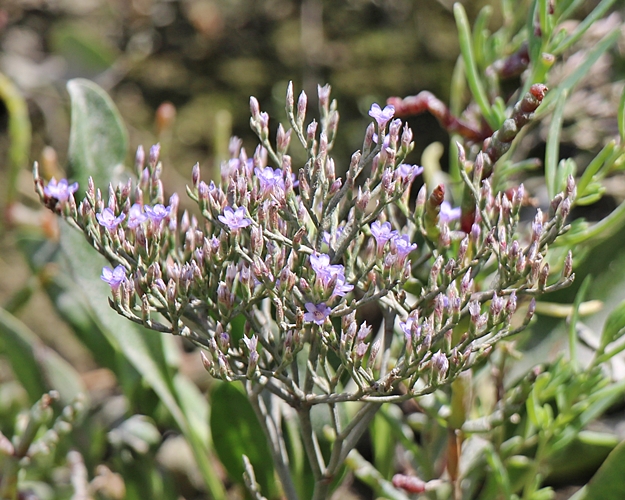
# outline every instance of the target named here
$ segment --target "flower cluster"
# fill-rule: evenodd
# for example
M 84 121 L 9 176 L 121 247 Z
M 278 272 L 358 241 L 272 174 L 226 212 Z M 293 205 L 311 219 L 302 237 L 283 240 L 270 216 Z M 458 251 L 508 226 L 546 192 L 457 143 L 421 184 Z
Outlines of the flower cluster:
M 408 394 L 423 390 L 420 379 L 435 384 L 458 375 L 497 341 L 527 324 L 513 320 L 520 298 L 568 284 L 571 272 L 568 260 L 563 278 L 551 284 L 545 249 L 562 231 L 575 191 L 572 181 L 553 204 L 550 219 L 538 211 L 528 238 L 517 230 L 524 188 L 493 194 L 487 177 L 473 190 L 475 221 L 467 234 L 455 226 L 462 213 L 444 200 L 444 186 L 437 186 L 428 197 L 426 185 L 420 189 L 414 211 L 408 209 L 410 187 L 423 168 L 404 162 L 412 147 L 412 131 L 394 116 L 394 106 L 372 105 L 363 151 L 353 155 L 344 180 L 336 176 L 335 160 L 330 155 L 338 121 L 337 103 L 329 101 L 329 86 L 319 87 L 320 119 L 305 126 L 307 96 L 302 92 L 295 107 L 291 86 L 286 98 L 292 129 L 279 126 L 274 147 L 269 138 L 269 118 L 251 98 L 251 124 L 262 142 L 250 157 L 237 137 L 230 141 L 230 159 L 223 164 L 220 183 L 202 181 L 199 165 L 194 165 L 188 195 L 197 203 L 200 217 L 188 211 L 178 214 L 179 198 L 175 193 L 165 205 L 158 144 L 150 149 L 148 159 L 140 146 L 135 160 L 138 182 L 108 187 L 108 201 L 91 181 L 78 207 L 73 197 L 78 185 L 53 179 L 46 185 L 37 177 L 37 189 L 46 204 L 64 216 L 115 266 L 102 269 L 102 280 L 111 286 L 115 310 L 129 319 L 156 330 L 186 336 L 207 349 L 206 365 L 213 376 L 226 379 L 256 379 L 297 356 L 306 343 L 317 342 L 306 333 L 317 330 L 326 349 L 336 352 L 359 390 L 333 395 L 340 400 L 358 399 L 379 392 L 386 394 L 401 381 L 408 381 Z M 387 327 L 399 334 L 386 348 L 390 371 L 374 364 L 381 343 L 371 338 L 371 327 L 358 324 L 358 310 L 373 301 L 390 314 Z M 498 262 L 494 288 L 477 291 L 473 280 L 478 269 L 492 260 Z M 293 135 L 310 156 L 306 166 L 294 173 L 288 152 Z M 232 318 L 245 318 L 244 345 L 230 343 Z M 464 317 L 470 319 L 466 333 L 455 339 L 451 333 Z M 311 404 L 325 401 L 325 396 L 309 395 Z M 285 395 L 297 399 L 299 393 L 284 386 Z M 355 182 L 366 171 L 370 174 L 363 183 Z
M 532 224 L 520 223 L 520 210 L 526 198 L 523 185 L 494 193 L 486 171 L 502 148 L 479 152 L 472 163 L 459 146 L 459 159 L 467 192 L 460 209 L 445 201 L 445 185 L 420 187 L 413 207 L 409 194 L 423 168 L 405 162 L 413 147 L 411 130 L 394 116 L 394 107 L 373 104 L 362 150 L 354 153 L 343 177 L 337 176 L 337 165 L 331 155 L 339 119 L 336 102 L 330 100 L 330 86 L 318 87 L 320 118 L 306 124 L 307 96 L 302 91 L 296 105 L 291 84 L 286 94 L 290 130 L 279 125 L 274 143 L 270 139 L 269 118 L 255 98 L 250 99 L 251 123 L 261 142 L 250 156 L 237 138 L 230 140 L 230 159 L 222 164 L 220 182 L 202 180 L 199 164 L 193 167 L 187 193 L 198 209 L 179 211 L 179 195 L 173 194 L 165 205 L 158 145 L 151 147 L 148 159 L 140 146 L 135 163 L 138 181 L 109 187 L 107 200 L 90 180 L 83 200 L 77 205 L 73 195 L 79 186 L 52 179 L 46 186 L 35 168 L 35 186 L 45 205 L 67 219 L 114 267 L 104 267 L 101 278 L 112 288 L 112 306 L 120 315 L 154 330 L 184 336 L 201 347 L 204 366 L 216 379 L 246 381 L 253 396 L 267 390 L 300 412 L 314 405 L 352 401 L 375 402 L 399 401 L 429 393 L 487 357 L 496 343 L 526 328 L 534 310 L 534 296 L 568 285 L 573 280 L 571 254 L 566 257 L 560 276 L 553 277 L 546 249 L 567 229 L 566 220 L 576 193 L 572 177 L 545 214 L 538 209 Z M 384 320 L 378 332 L 362 320 L 361 309 L 372 306 L 380 310 Z M 294 138 L 309 156 L 304 166 L 295 171 L 288 151 Z M 306 376 L 301 379 L 298 366 L 305 366 Z

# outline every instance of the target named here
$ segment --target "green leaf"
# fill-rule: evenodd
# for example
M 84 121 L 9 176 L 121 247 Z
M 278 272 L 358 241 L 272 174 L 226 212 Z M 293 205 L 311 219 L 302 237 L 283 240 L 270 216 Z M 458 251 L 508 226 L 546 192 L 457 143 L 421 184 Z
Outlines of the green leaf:
M 80 188 L 84 193 L 89 176 L 93 177 L 96 186 L 105 189 L 111 181 L 115 185 L 124 179 L 124 170 L 123 165 L 128 152 L 128 138 L 126 129 L 114 104 L 106 92 L 93 82 L 83 79 L 73 79 L 66 84 L 71 100 L 71 125 L 68 156 L 68 176 L 79 182 Z
M 455 3 L 453 9 L 459 36 L 461 53 L 465 64 L 465 69 L 468 83 L 474 98 L 480 109 L 483 116 L 492 130 L 497 130 L 501 124 L 498 121 L 490 106 L 489 101 L 480 77 L 474 55 L 472 44 L 471 30 L 464 7 L 459 3 Z
M 559 154 L 560 136 L 562 127 L 564 108 L 568 95 L 568 91 L 563 91 L 559 94 L 555 112 L 553 114 L 548 134 L 545 157 L 545 181 L 547 188 L 549 199 L 553 199 L 560 189 L 558 182 L 558 174 Z
M 587 290 L 590 285 L 592 279 L 589 274 L 584 280 L 576 296 L 572 312 L 569 323 L 569 347 L 570 361 L 573 368 L 577 367 L 577 324 L 579 316 L 579 309 L 585 298 Z
M 624 89 L 619 103 L 618 112 L 618 125 L 620 140 L 621 145 L 625 145 L 625 89 Z
M 194 429 L 180 405 L 172 378 L 173 373 L 164 354 L 162 336 L 130 322 L 112 312 L 108 306 L 108 288 L 99 278 L 102 267 L 106 263 L 90 246 L 81 234 L 70 229 L 65 223 L 61 225 L 61 246 L 67 258 L 67 265 L 87 299 L 112 346 L 121 353 L 141 375 L 146 383 L 154 390 L 173 417 L 190 444 L 211 496 L 217 499 L 225 498 L 224 488 L 210 463 L 203 431 Z M 97 85 L 87 80 L 76 79 L 70 81 L 67 86 L 72 102 L 72 122 L 68 157 L 73 177 L 81 183 L 84 191 L 88 177 L 92 176 L 97 186 L 104 187 L 110 182 L 116 184 L 124 178 L 123 164 L 127 154 L 128 144 L 127 133 L 115 105 L 106 93 Z
M 535 119 L 540 119 L 549 111 L 554 100 L 558 100 L 562 92 L 570 92 L 589 71 L 593 64 L 617 41 L 620 34 L 620 28 L 615 28 L 601 39 L 592 49 L 588 51 L 587 55 L 583 62 L 579 64 L 573 72 L 559 84 L 557 88 L 548 93 L 540 106 L 535 113 Z
M 379 412 L 374 418 L 370 425 L 373 450 L 374 455 L 373 459 L 375 467 L 385 479 L 390 479 L 394 470 L 394 465 L 393 460 L 395 452 L 396 441 L 393 436 L 391 426 L 387 419 Z
M 75 399 L 78 394 L 86 394 L 86 390 L 79 373 L 55 351 L 43 343 L 38 336 L 17 318 L 4 310 L 0 308 L 0 350 L 6 354 L 15 374 L 27 392 L 32 403 L 37 401 L 43 393 L 51 389 L 55 389 L 59 391 L 63 403 L 68 404 Z
M 216 452 L 232 480 L 243 485 L 244 467 L 242 457 L 245 453 L 252 465 L 258 482 L 264 495 L 274 497 L 276 493 L 273 465 L 270 452 L 265 435 L 253 409 L 246 396 L 232 383 L 221 383 L 211 392 L 211 407 L 210 426 Z
M 603 328 L 599 350 L 602 351 L 611 343 L 619 339 L 623 334 L 625 327 L 625 300 L 615 307 L 609 315 L 605 323 Z
M 6 186 L 6 203 L 10 204 L 16 199 L 18 178 L 21 169 L 27 166 L 32 134 L 28 111 L 28 105 L 16 86 L 4 75 L 0 73 L 0 98 L 3 102 L 8 115 L 8 136 L 9 134 L 7 165 L 3 168 L 8 174 L 4 179 Z
M 625 442 L 621 442 L 610 454 L 606 460 L 588 484 L 574 495 L 571 500 L 621 499 L 625 497 L 625 476 L 623 473 L 623 465 L 625 462 Z
M 81 233 L 71 229 L 67 224 L 61 223 L 61 246 L 76 283 L 82 290 L 111 345 L 122 354 L 141 375 L 143 379 L 156 393 L 169 411 L 191 446 L 197 461 L 213 497 L 217 499 L 225 498 L 225 493 L 218 477 L 208 461 L 207 450 L 203 442 L 204 431 L 194 429 L 190 424 L 189 419 L 182 410 L 178 401 L 171 374 L 164 355 L 161 334 L 146 329 L 129 321 L 113 312 L 108 305 L 108 286 L 100 280 L 101 268 L 108 263 L 90 246 Z
M 551 49 L 551 53 L 555 55 L 559 55 L 567 49 L 583 36 L 586 31 L 593 25 L 593 23 L 603 17 L 606 12 L 610 9 L 615 0 L 604 0 L 598 4 L 593 11 L 580 22 L 573 33 L 556 46 Z

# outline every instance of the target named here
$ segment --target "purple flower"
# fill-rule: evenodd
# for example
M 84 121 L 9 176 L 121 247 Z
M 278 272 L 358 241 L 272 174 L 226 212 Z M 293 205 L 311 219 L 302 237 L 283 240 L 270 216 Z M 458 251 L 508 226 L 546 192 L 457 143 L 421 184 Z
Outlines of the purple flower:
M 121 213 L 117 218 L 113 211 L 109 208 L 105 208 L 102 213 L 96 214 L 96 217 L 100 225 L 105 227 L 110 230 L 114 230 L 126 217 L 125 213 Z
M 398 177 L 403 180 L 407 180 L 411 182 L 419 175 L 424 171 L 424 167 L 420 167 L 416 165 L 405 164 L 401 163 L 397 168 L 396 172 Z
M 371 107 L 368 114 L 375 119 L 378 125 L 379 130 L 382 130 L 388 122 L 390 120 L 394 117 L 395 110 L 394 106 L 388 105 L 382 110 L 378 104 L 374 103 Z
M 446 201 L 443 201 L 440 207 L 439 221 L 443 222 L 448 223 L 461 217 L 461 207 L 452 208 L 450 203 Z
M 135 203 L 131 207 L 129 211 L 127 224 L 129 228 L 134 229 L 143 223 L 149 217 L 143 212 L 143 208 L 140 204 Z
M 387 241 L 394 238 L 398 236 L 398 232 L 392 229 L 391 223 L 387 222 L 382 224 L 378 221 L 374 221 L 370 226 L 371 232 L 375 239 L 379 250 L 380 249 L 383 248 Z
M 408 316 L 405 321 L 400 321 L 399 325 L 404 334 L 407 344 L 412 348 L 415 342 L 417 342 L 421 336 L 421 332 L 422 328 L 418 323 L 418 318 L 412 316 Z
M 263 196 L 268 196 L 272 194 L 279 197 L 284 193 L 285 186 L 282 169 L 273 169 L 270 167 L 266 167 L 262 169 L 256 167 L 254 170 L 259 180 L 261 190 Z
M 350 284 L 346 283 L 346 279 L 343 273 L 340 273 L 337 278 L 336 284 L 334 290 L 332 294 L 334 296 L 338 296 L 343 297 L 349 292 L 353 290 L 354 286 Z
M 238 207 L 235 212 L 230 206 L 226 206 L 224 210 L 224 214 L 217 217 L 223 224 L 227 225 L 230 229 L 235 231 L 241 228 L 249 226 L 252 222 L 250 218 L 245 217 L 246 211 L 244 207 Z
M 171 211 L 171 207 L 166 207 L 161 204 L 157 204 L 152 207 L 147 204 L 144 208 L 145 212 L 150 219 L 156 223 L 160 223 L 165 217 L 169 216 Z
M 409 237 L 407 235 L 403 235 L 395 238 L 392 241 L 396 248 L 398 254 L 399 260 L 403 262 L 404 259 L 413 251 L 417 248 L 417 244 L 411 244 Z
M 329 246 L 331 246 L 332 241 L 337 242 L 338 242 L 345 228 L 345 226 L 340 226 L 336 228 L 336 230 L 333 235 L 326 231 L 324 232 L 323 241 L 323 242 Z
M 332 309 L 323 303 L 316 305 L 312 303 L 306 303 L 305 307 L 308 312 L 304 314 L 304 320 L 309 322 L 313 322 L 319 325 L 322 325 L 328 317 Z
M 104 267 L 102 270 L 101 279 L 110 285 L 111 289 L 114 291 L 118 290 L 120 286 L 126 279 L 126 269 L 121 265 L 117 265 L 114 270 L 109 267 Z
M 314 254 L 310 256 L 311 266 L 318 276 L 325 282 L 326 282 L 336 275 L 342 275 L 344 271 L 344 266 L 340 265 L 330 265 L 330 257 L 326 254 L 320 254 L 318 255 Z
M 62 179 L 57 183 L 56 179 L 53 177 L 48 184 L 44 189 L 44 194 L 49 197 L 54 198 L 61 202 L 67 201 L 72 194 L 78 189 L 78 183 L 74 183 L 68 186 L 68 182 L 66 179 Z
M 449 368 L 449 362 L 445 354 L 439 350 L 439 351 L 432 356 L 432 363 L 433 369 L 437 372 L 440 377 L 444 377 L 447 372 Z

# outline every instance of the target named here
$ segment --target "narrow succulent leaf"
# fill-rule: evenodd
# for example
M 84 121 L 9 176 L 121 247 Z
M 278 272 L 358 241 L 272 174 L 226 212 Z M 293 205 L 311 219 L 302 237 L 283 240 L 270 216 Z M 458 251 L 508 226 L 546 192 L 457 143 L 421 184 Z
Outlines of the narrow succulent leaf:
M 569 48 L 580 39 L 595 22 L 604 16 L 606 12 L 610 9 L 615 2 L 615 0 L 602 0 L 589 15 L 582 20 L 571 35 L 570 35 L 550 51 L 553 55 L 559 55 Z
M 618 116 L 618 126 L 619 130 L 620 140 L 621 147 L 625 147 L 625 88 L 624 88 L 619 104 L 617 118 Z
M 575 370 L 577 366 L 577 324 L 580 314 L 580 307 L 584 300 L 588 289 L 591 283 L 591 277 L 589 274 L 582 283 L 574 301 L 573 308 L 569 323 L 569 352 L 571 365 Z
M 545 182 L 549 198 L 552 199 L 561 187 L 556 184 L 557 176 L 557 168 L 559 160 L 559 152 L 560 138 L 563 120 L 564 109 L 569 92 L 562 91 L 559 96 L 556 107 L 551 120 L 546 148 L 545 159 Z
M 588 72 L 594 63 L 609 49 L 615 44 L 620 35 L 620 29 L 616 28 L 603 37 L 588 53 L 583 62 L 566 78 L 559 84 L 557 88 L 547 94 L 541 105 L 536 112 L 535 118 L 540 120 L 551 108 L 553 102 L 559 100 L 562 92 L 570 92 Z
M 603 148 L 587 166 L 577 184 L 577 190 L 578 196 L 585 196 L 587 189 L 593 178 L 603 167 L 607 159 L 611 156 L 615 149 L 616 145 L 616 141 L 611 141 L 603 147 Z
M 454 3 L 454 14 L 459 36 L 461 52 L 465 64 L 465 68 L 468 83 L 474 98 L 480 109 L 485 119 L 492 130 L 497 130 L 501 124 L 497 120 L 492 112 L 485 90 L 480 77 L 478 71 L 472 48 L 471 31 L 466 13 L 463 6 L 459 3 Z

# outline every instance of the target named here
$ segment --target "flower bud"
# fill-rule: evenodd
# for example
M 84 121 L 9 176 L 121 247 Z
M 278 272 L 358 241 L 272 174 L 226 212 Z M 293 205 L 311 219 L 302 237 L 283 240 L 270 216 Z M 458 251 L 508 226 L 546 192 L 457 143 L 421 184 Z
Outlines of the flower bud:
M 299 96 L 297 106 L 297 113 L 296 122 L 300 128 L 301 127 L 305 119 L 307 108 L 307 97 L 306 92 L 302 91 Z
M 279 124 L 277 132 L 276 142 L 276 146 L 279 154 L 285 154 L 288 149 L 291 137 L 292 129 L 285 131 L 282 125 L 283 124 Z
M 563 268 L 563 276 L 566 278 L 570 277 L 572 273 L 573 265 L 573 258 L 572 253 L 569 249 L 569 251 L 566 256 Z
M 307 141 L 308 147 L 312 147 L 314 140 L 315 140 L 318 123 L 314 120 L 307 126 L 306 134 L 307 132 Z
M 402 149 L 406 152 L 410 150 L 410 146 L 413 140 L 413 133 L 411 129 L 408 125 L 409 124 L 405 123 L 402 134 L 401 139 L 401 145 Z
M 252 120 L 257 121 L 260 119 L 260 109 L 258 101 L 254 96 L 250 96 L 250 110 L 251 112 Z
M 439 351 L 432 356 L 432 367 L 435 375 L 438 379 L 438 381 L 442 380 L 445 376 L 449 368 L 449 362 L 445 354 L 439 350 Z
M 212 360 L 202 351 L 200 351 L 200 356 L 202 363 L 203 366 L 208 373 L 212 374 L 214 369 L 214 365 Z
M 149 155 L 148 164 L 151 168 L 153 172 L 159 160 L 160 155 L 160 151 L 161 147 L 159 142 L 150 148 Z
M 289 81 L 287 88 L 286 99 L 286 105 L 288 109 L 292 111 L 294 104 L 293 82 Z

